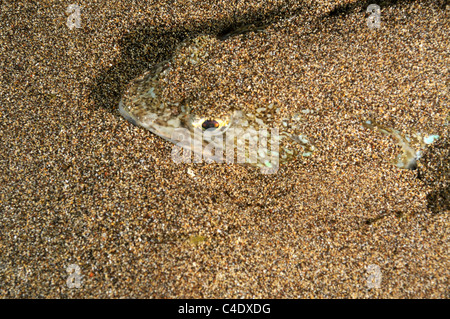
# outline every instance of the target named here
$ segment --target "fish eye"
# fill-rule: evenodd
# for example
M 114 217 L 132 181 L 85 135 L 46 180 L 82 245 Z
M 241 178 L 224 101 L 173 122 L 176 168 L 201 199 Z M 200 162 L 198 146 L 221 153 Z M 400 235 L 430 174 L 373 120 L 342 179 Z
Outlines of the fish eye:
M 215 120 L 211 119 L 213 120 L 205 120 L 202 124 L 202 129 L 204 130 L 211 129 L 217 129 L 219 127 L 219 123 Z
M 206 130 L 215 132 L 222 133 L 228 129 L 230 125 L 231 121 L 230 117 L 219 118 L 211 117 L 192 117 L 190 121 L 189 120 L 189 125 L 194 129 L 201 129 L 202 131 L 206 131 Z

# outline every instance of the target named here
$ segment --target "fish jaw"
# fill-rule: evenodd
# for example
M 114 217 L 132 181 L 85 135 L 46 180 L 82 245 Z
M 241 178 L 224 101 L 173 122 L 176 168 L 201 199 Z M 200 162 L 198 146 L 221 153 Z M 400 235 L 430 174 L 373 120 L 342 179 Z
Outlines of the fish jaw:
M 172 138 L 174 132 L 177 127 L 171 126 L 167 126 L 159 125 L 155 122 L 156 118 L 153 116 L 149 115 L 138 118 L 130 112 L 128 108 L 124 105 L 123 100 L 121 100 L 118 109 L 120 114 L 127 120 L 134 125 L 142 127 L 163 138 L 171 142 L 175 142 Z

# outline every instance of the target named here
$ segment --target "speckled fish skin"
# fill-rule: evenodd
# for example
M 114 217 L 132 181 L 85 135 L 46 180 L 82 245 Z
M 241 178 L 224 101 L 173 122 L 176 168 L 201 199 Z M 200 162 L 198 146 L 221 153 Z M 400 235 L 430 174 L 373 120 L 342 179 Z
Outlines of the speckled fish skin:
M 311 21 L 303 21 L 301 16 L 279 22 L 278 26 L 271 26 L 241 34 L 219 38 L 212 36 L 204 35 L 185 41 L 179 45 L 170 59 L 158 65 L 137 79 L 131 82 L 118 108 L 125 118 L 174 143 L 200 154 L 207 145 L 215 144 L 210 140 L 204 140 L 202 145 L 196 148 L 189 142 L 181 143 L 171 137 L 175 129 L 183 128 L 189 131 L 192 139 L 196 128 L 200 128 L 203 120 L 219 123 L 216 132 L 223 133 L 231 129 L 262 129 L 278 128 L 280 133 L 279 164 L 298 158 L 302 155 L 321 158 L 331 145 L 335 145 L 341 127 L 334 127 L 335 118 L 345 111 L 347 115 L 345 122 L 349 124 L 354 122 L 394 137 L 394 142 L 401 147 L 402 153 L 396 159 L 384 158 L 401 168 L 414 169 L 423 147 L 418 149 L 408 141 L 406 131 L 412 129 L 422 136 L 430 134 L 442 135 L 442 115 L 445 110 L 445 98 L 442 94 L 443 89 L 439 79 L 432 86 L 423 81 L 415 82 L 413 87 L 409 82 L 420 75 L 405 76 L 406 71 L 419 70 L 413 65 L 396 65 L 387 53 L 398 43 L 397 39 L 414 53 L 411 58 L 424 60 L 429 59 L 428 50 L 436 50 L 425 42 L 410 47 L 409 38 L 400 37 L 403 31 L 401 18 L 395 21 L 396 29 L 390 32 L 385 44 L 379 45 L 380 39 L 361 43 L 363 36 L 373 37 L 377 32 L 386 33 L 382 27 L 378 30 L 370 30 L 364 23 L 356 24 L 365 19 L 356 13 L 352 25 L 356 28 L 347 35 L 334 36 L 323 42 L 314 43 L 314 32 L 292 39 L 292 46 L 284 49 L 282 59 L 277 40 L 279 33 L 289 33 L 292 29 L 307 25 Z M 359 57 L 350 63 L 345 57 L 352 45 L 357 45 Z M 401 87 L 409 87 L 409 95 L 391 106 Z M 444 99 L 442 104 L 430 103 L 423 95 L 432 91 L 436 92 L 432 100 Z M 270 152 L 266 152 L 258 159 L 257 166 L 267 166 Z M 322 49 L 328 52 L 330 47 L 334 47 L 336 54 L 332 56 L 322 56 Z M 304 54 L 300 44 L 313 47 L 308 54 Z M 316 104 L 317 96 L 328 97 L 320 104 Z M 312 120 L 323 129 L 318 130 L 309 125 Z M 382 76 L 372 77 L 379 68 L 383 69 Z M 326 28 L 334 25 L 322 21 L 320 26 Z M 442 78 L 443 72 L 436 70 L 435 75 Z M 377 125 L 365 126 L 368 119 Z M 425 103 L 427 110 L 416 111 Z M 432 26 L 428 26 L 427 33 L 431 36 Z M 436 66 L 445 61 L 437 59 Z M 335 134 L 323 134 L 328 131 Z
M 296 130 L 294 124 L 298 117 L 297 113 L 291 118 L 285 116 L 282 121 L 277 123 L 275 114 L 281 111 L 271 102 L 265 107 L 260 107 L 253 111 L 233 105 L 219 109 L 212 107 L 196 107 L 201 101 L 179 97 L 170 100 L 163 92 L 171 87 L 167 76 L 173 69 L 173 62 L 180 59 L 184 65 L 191 64 L 208 63 L 208 48 L 219 40 L 213 36 L 203 35 L 196 38 L 185 41 L 179 46 L 170 60 L 163 61 L 131 82 L 119 105 L 119 111 L 129 122 L 142 127 L 171 142 L 213 161 L 221 162 L 221 158 L 204 152 L 205 147 L 209 146 L 215 149 L 220 149 L 226 153 L 228 145 L 246 148 L 243 137 L 253 141 L 256 145 L 256 158 L 250 156 L 249 149 L 245 149 L 245 160 L 238 158 L 238 162 L 244 162 L 264 168 L 272 168 L 294 158 L 301 152 L 305 156 L 309 156 L 316 149 L 309 139 Z M 218 129 L 208 129 L 209 134 L 213 136 L 224 134 L 225 138 L 218 145 L 213 138 L 203 134 L 202 145 L 192 143 L 195 133 L 204 133 L 201 126 L 207 119 L 218 124 Z M 184 128 L 190 135 L 189 139 L 178 140 L 173 137 Z M 261 130 L 268 133 L 265 137 L 266 144 L 258 144 L 262 138 Z M 275 127 L 279 133 L 275 136 L 270 134 Z M 271 148 L 274 142 L 278 144 L 276 148 Z

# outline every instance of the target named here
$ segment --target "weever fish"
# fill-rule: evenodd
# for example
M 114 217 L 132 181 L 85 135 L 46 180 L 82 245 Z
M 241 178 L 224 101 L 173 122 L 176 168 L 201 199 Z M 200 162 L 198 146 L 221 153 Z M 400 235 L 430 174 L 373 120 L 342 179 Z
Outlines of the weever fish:
M 247 63 L 238 50 L 233 54 L 232 49 L 224 53 L 223 41 L 235 41 L 230 46 L 242 49 L 246 43 L 238 31 L 238 35 L 222 37 L 203 35 L 183 41 L 177 48 L 171 58 L 156 65 L 150 70 L 130 83 L 119 105 L 119 111 L 128 120 L 179 146 L 218 161 L 216 156 L 205 154 L 204 150 L 214 148 L 227 152 L 231 150 L 223 140 L 215 138 L 225 136 L 227 143 L 231 139 L 233 147 L 247 144 L 236 138 L 236 134 L 230 138 L 227 134 L 233 131 L 251 133 L 264 129 L 277 128 L 279 132 L 279 151 L 270 150 L 273 143 L 269 143 L 273 136 L 269 133 L 264 137 L 268 142 L 266 146 L 257 149 L 257 160 L 251 164 L 264 168 L 270 168 L 301 156 L 311 156 L 316 149 L 314 139 L 304 134 L 297 124 L 302 121 L 302 111 L 298 105 L 287 104 L 279 101 L 276 95 L 270 92 L 251 101 L 252 108 L 246 104 L 252 85 L 260 84 L 248 69 L 252 66 L 269 81 L 274 73 L 265 71 L 274 69 L 270 63 L 263 59 L 259 65 Z M 402 147 L 402 153 L 394 163 L 400 168 L 413 169 L 417 166 L 417 160 L 420 156 L 425 142 L 422 137 L 407 136 L 392 128 L 385 127 L 373 120 L 360 122 L 365 127 L 376 129 L 384 134 L 395 137 L 397 144 Z M 238 96 L 236 92 L 236 83 L 232 83 L 224 74 L 219 75 L 215 68 L 222 63 L 227 63 L 225 70 L 239 73 L 236 81 L 242 86 L 246 79 L 251 81 L 246 93 Z M 277 45 L 272 42 L 270 47 L 263 53 L 264 59 L 270 59 Z M 181 141 L 175 135 L 180 129 L 188 133 L 188 138 Z M 193 143 L 196 132 L 205 133 L 200 144 Z M 305 68 L 315 68 L 322 73 L 324 69 L 317 69 L 317 64 L 309 62 Z M 420 149 L 414 148 L 415 138 L 421 143 Z M 287 63 L 288 68 L 295 65 Z M 222 54 L 229 56 L 222 59 Z M 329 113 L 337 111 L 332 108 Z M 255 59 L 254 55 L 247 59 Z
M 264 168 L 273 168 L 300 155 L 307 156 L 311 155 L 315 148 L 308 138 L 299 132 L 293 124 L 300 119 L 298 114 L 288 117 L 280 118 L 280 111 L 273 102 L 258 108 L 253 112 L 238 105 L 232 105 L 222 108 L 201 106 L 201 101 L 193 97 L 176 96 L 174 100 L 167 97 L 167 91 L 171 90 L 168 75 L 182 68 L 208 63 L 209 52 L 217 41 L 221 41 L 216 37 L 208 35 L 203 35 L 185 41 L 179 45 L 171 59 L 161 62 L 131 82 L 119 105 L 119 111 L 127 120 L 136 125 L 140 126 L 173 143 L 211 160 L 221 161 L 211 153 L 204 153 L 206 147 L 224 152 L 230 152 L 230 146 L 233 155 L 235 146 L 245 148 L 244 162 Z M 257 147 L 255 156 L 249 158 L 250 150 L 246 148 L 246 137 L 250 143 L 264 142 Z M 181 128 L 189 134 L 188 138 L 181 141 L 175 137 Z M 196 133 L 203 133 L 203 139 L 201 144 L 193 144 Z M 273 137 L 271 128 L 276 128 L 280 131 Z M 225 135 L 225 142 L 217 137 Z M 256 133 L 262 129 L 262 135 Z M 278 147 L 272 147 L 276 143 Z

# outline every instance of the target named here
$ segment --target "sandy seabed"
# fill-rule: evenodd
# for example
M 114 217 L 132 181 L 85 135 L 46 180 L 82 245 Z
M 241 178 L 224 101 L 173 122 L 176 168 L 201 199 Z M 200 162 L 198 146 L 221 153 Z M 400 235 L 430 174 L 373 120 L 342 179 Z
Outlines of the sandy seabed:
M 450 6 L 444 1 L 377 1 L 381 8 L 381 28 L 370 29 L 366 24 L 367 1 L 196 1 L 77 1 L 82 8 L 80 28 L 68 29 L 66 5 L 56 1 L 0 3 L 0 143 L 0 298 L 433 298 L 449 298 L 449 141 L 448 137 L 450 41 Z M 200 34 L 221 34 L 251 23 L 267 27 L 263 34 L 249 33 L 247 51 L 255 65 L 244 81 L 276 74 L 275 91 L 254 87 L 237 95 L 246 102 L 276 96 L 288 113 L 291 106 L 312 111 L 306 114 L 306 134 L 314 138 L 318 149 L 312 156 L 291 161 L 273 175 L 262 175 L 257 168 L 235 164 L 174 164 L 171 159 L 172 144 L 126 121 L 116 110 L 127 84 L 155 64 L 168 58 L 180 42 Z M 401 170 L 389 161 L 400 151 L 394 140 L 361 126 L 357 119 L 368 114 L 405 133 L 411 130 L 435 132 L 441 137 L 427 149 L 416 170 Z M 265 61 L 264 44 L 275 50 L 280 60 L 289 59 L 289 68 L 271 69 L 257 68 L 259 61 Z M 382 281 L 367 282 L 376 274 Z M 80 274 L 81 282 L 67 280 Z M 225 90 L 215 90 L 226 99 Z M 233 73 L 225 78 L 233 83 Z M 212 96 L 209 104 L 221 98 Z

